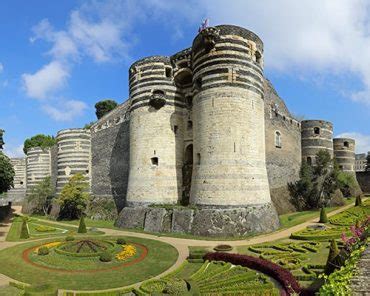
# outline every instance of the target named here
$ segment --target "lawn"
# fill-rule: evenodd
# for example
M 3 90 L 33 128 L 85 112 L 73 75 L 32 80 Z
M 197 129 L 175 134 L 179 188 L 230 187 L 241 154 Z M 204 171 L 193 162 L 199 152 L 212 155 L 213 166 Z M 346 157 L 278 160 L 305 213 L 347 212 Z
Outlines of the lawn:
M 30 237 L 29 239 L 20 239 L 21 228 L 22 222 L 22 217 L 17 216 L 12 219 L 12 224 L 10 229 L 6 238 L 7 241 L 25 241 L 35 239 L 43 238 L 60 236 L 64 236 L 72 234 L 75 235 L 77 231 L 77 227 L 73 226 L 62 226 L 47 222 L 43 220 L 39 220 L 35 218 L 29 218 L 28 223 L 27 221 Z M 93 230 L 95 231 L 88 231 L 88 235 L 94 235 L 103 234 L 103 232 Z M 44 231 L 47 229 L 52 231 Z
M 169 244 L 153 240 L 129 237 L 124 238 L 131 243 L 142 244 L 148 249 L 148 253 L 144 259 L 131 265 L 127 265 L 112 269 L 107 268 L 111 265 L 100 262 L 101 267 L 104 269 L 96 272 L 88 271 L 83 271 L 76 272 L 55 270 L 51 271 L 43 267 L 35 266 L 25 261 L 22 257 L 23 252 L 27 249 L 39 246 L 42 242 L 31 242 L 19 245 L 0 251 L 0 260 L 2 263 L 0 267 L 0 273 L 4 274 L 19 281 L 31 284 L 44 284 L 63 289 L 90 290 L 95 290 L 114 288 L 125 286 L 150 278 L 161 273 L 174 264 L 178 256 L 177 250 Z M 83 269 L 84 262 L 80 261 L 79 268 Z M 54 242 L 50 239 L 43 241 L 43 243 Z M 114 240 L 114 237 L 104 238 Z M 82 258 L 74 258 L 78 261 Z M 51 263 L 47 261 L 46 265 Z

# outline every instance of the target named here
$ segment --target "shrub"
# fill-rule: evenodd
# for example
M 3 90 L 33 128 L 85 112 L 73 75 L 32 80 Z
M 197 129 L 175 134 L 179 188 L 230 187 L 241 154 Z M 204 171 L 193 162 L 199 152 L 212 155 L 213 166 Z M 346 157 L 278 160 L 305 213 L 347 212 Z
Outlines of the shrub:
M 52 232 L 56 231 L 56 228 L 48 226 L 42 225 L 40 225 L 36 227 L 35 230 L 39 232 Z
M 67 241 L 71 241 L 75 240 L 75 237 L 73 236 L 68 236 L 64 239 Z
M 232 250 L 232 246 L 228 245 L 218 245 L 213 249 L 216 251 L 223 252 L 230 251 Z
M 42 247 L 38 248 L 38 255 L 42 255 L 42 256 L 50 254 L 49 253 L 49 248 L 45 246 L 40 246 Z
M 112 261 L 112 254 L 109 252 L 103 252 L 100 256 L 100 261 L 104 262 L 108 262 Z
M 23 219 L 22 223 L 21 228 L 20 238 L 23 239 L 28 239 L 29 237 L 29 233 L 27 224 L 27 220 Z
M 292 274 L 287 270 L 272 262 L 259 258 L 251 256 L 246 255 L 223 253 L 208 253 L 205 257 L 206 260 L 212 260 L 229 262 L 235 265 L 239 265 L 253 269 L 257 270 L 272 277 L 280 283 L 285 291 L 289 295 L 293 292 L 298 294 L 301 292 L 301 288 L 299 284 Z
M 122 245 L 126 244 L 126 242 L 124 238 L 117 238 L 116 243 L 120 245 Z
M 362 206 L 362 201 L 361 196 L 356 196 L 355 205 L 356 206 Z
M 319 223 L 327 223 L 328 221 L 328 219 L 325 208 L 323 207 L 322 206 L 320 213 L 320 218 Z
M 183 295 L 187 293 L 188 291 L 187 284 L 185 280 L 179 279 L 173 279 L 169 281 L 168 281 L 166 286 L 163 291 L 165 293 L 172 295 Z
M 335 269 L 334 265 L 334 261 L 337 256 L 339 255 L 339 250 L 336 242 L 333 238 L 330 242 L 330 245 L 329 252 L 325 269 L 325 273 L 328 274 L 329 274 Z
M 84 219 L 84 218 L 83 214 L 80 218 L 78 230 L 78 233 L 87 233 L 86 225 Z

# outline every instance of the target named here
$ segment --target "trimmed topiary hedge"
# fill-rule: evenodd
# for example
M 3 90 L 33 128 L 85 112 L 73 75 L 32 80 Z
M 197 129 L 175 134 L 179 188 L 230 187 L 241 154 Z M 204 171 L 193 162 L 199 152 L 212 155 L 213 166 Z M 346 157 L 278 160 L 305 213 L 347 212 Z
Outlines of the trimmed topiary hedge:
M 224 252 L 231 251 L 233 249 L 232 246 L 228 245 L 216 245 L 218 246 L 214 247 L 214 250 L 218 252 Z
M 299 284 L 292 274 L 289 271 L 274 263 L 263 259 L 250 256 L 246 255 L 223 253 L 208 253 L 205 257 L 206 260 L 215 261 L 220 261 L 229 262 L 235 265 L 239 265 L 253 269 L 257 270 L 272 277 L 280 283 L 285 291 L 289 296 L 291 292 L 292 293 L 297 293 L 299 294 L 302 290 Z
M 112 261 L 113 257 L 111 253 L 106 251 L 102 253 L 101 252 L 99 259 L 100 261 L 104 262 L 108 262 Z

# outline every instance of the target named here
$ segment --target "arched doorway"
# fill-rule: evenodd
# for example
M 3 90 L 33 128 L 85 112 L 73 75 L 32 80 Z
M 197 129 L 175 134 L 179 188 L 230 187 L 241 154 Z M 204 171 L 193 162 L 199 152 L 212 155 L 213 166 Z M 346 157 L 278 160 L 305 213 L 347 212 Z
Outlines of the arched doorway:
M 184 163 L 182 172 L 183 180 L 183 187 L 182 185 L 183 191 L 181 204 L 185 206 L 189 205 L 192 175 L 193 163 L 193 145 L 191 144 L 185 148 Z

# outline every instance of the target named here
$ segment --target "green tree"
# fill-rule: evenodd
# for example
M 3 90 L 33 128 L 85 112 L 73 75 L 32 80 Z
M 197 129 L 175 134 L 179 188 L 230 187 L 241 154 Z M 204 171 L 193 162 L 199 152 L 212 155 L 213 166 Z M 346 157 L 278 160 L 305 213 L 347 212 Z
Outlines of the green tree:
M 13 187 L 14 185 L 13 183 L 15 174 L 14 170 L 9 158 L 4 154 L 0 150 L 0 194 L 7 191 Z
M 22 217 L 22 221 L 20 237 L 22 239 L 27 239 L 29 238 L 29 234 L 27 222 L 27 217 Z
M 290 191 L 292 203 L 300 210 L 313 209 L 325 206 L 329 203 L 332 194 L 338 187 L 336 179 L 336 172 L 333 168 L 334 164 L 328 151 L 324 150 L 320 150 L 316 155 L 316 162 L 314 166 L 309 165 L 304 160 L 302 163 L 300 173 L 300 179 L 293 183 L 287 184 Z
M 37 147 L 41 147 L 43 149 L 51 147 L 56 144 L 56 141 L 54 137 L 52 136 L 45 135 L 41 134 L 39 134 L 25 140 L 23 150 L 26 155 L 27 153 L 27 151 L 31 148 Z
M 81 215 L 79 223 L 78 232 L 79 233 L 87 233 L 86 224 L 85 225 L 84 215 Z
M 28 202 L 34 204 L 36 213 L 42 213 L 46 216 L 47 216 L 51 205 L 51 202 L 54 196 L 53 195 L 53 190 L 51 182 L 51 177 L 49 176 L 41 180 L 37 185 L 33 187 L 30 194 L 27 198 Z
M 90 129 L 95 122 L 92 121 L 92 122 L 85 124 L 83 128 L 86 129 Z
M 107 99 L 108 100 L 103 100 L 96 103 L 95 105 L 96 111 L 96 115 L 98 119 L 102 118 L 104 115 L 108 113 L 114 109 L 118 106 L 117 102 L 113 100 Z
M 322 206 L 320 213 L 320 218 L 319 223 L 327 223 L 328 221 L 328 219 L 325 208 L 323 207 Z
M 87 191 L 89 186 L 86 181 L 84 176 L 81 174 L 76 174 L 71 177 L 69 181 L 63 188 L 57 200 L 60 205 L 61 209 L 59 214 L 60 218 L 75 219 L 81 217 L 87 206 L 90 199 L 90 195 Z
M 362 206 L 362 201 L 361 196 L 356 196 L 355 205 L 356 206 Z
M 3 139 L 3 135 L 5 131 L 2 129 L 0 129 L 0 150 L 3 149 L 3 145 L 5 144 Z

